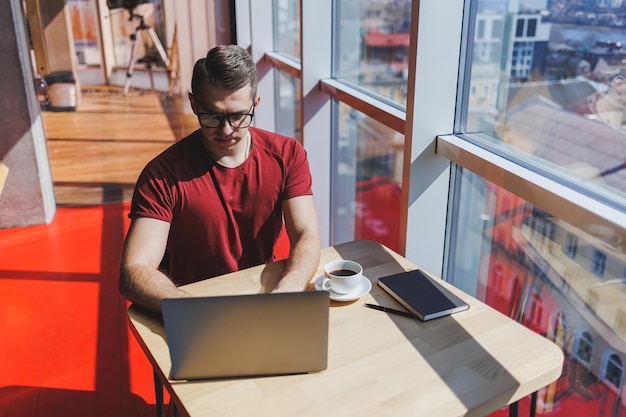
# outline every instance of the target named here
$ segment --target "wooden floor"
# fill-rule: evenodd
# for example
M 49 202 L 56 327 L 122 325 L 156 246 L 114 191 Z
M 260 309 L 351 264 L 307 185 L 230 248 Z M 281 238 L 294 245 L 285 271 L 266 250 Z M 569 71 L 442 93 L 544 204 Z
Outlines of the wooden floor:
M 132 90 L 125 96 L 119 88 L 92 88 L 83 90 L 81 102 L 76 112 L 42 112 L 57 202 L 58 207 L 71 207 L 129 200 L 136 178 L 147 161 L 174 142 L 197 128 L 195 116 L 182 114 L 182 98 L 171 99 L 162 94 Z
M 147 161 L 195 127 L 197 121 L 181 114 L 181 101 L 135 91 L 125 96 L 115 89 L 86 89 L 76 112 L 43 112 L 43 116 L 58 207 L 53 222 L 49 225 L 0 230 L 0 417 L 26 417 L 155 416 L 155 405 L 151 367 L 129 331 L 126 322 L 127 303 L 117 292 L 117 270 L 122 242 L 128 226 L 128 201 L 136 178 Z

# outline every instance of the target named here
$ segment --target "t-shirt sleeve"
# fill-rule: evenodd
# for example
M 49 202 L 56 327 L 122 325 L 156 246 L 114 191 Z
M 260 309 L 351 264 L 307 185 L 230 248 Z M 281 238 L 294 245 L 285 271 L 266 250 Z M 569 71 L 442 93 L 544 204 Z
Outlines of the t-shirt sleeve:
M 291 146 L 286 149 L 289 154 L 286 158 L 287 163 L 286 168 L 286 180 L 283 198 L 286 200 L 295 197 L 307 195 L 312 195 L 312 179 L 306 151 L 300 143 L 291 138 Z
M 159 169 L 158 164 L 150 163 L 142 172 L 136 184 L 133 195 L 129 217 L 131 218 L 144 217 L 152 218 L 171 223 L 173 218 L 175 197 L 176 189 L 166 173 L 161 169 Z

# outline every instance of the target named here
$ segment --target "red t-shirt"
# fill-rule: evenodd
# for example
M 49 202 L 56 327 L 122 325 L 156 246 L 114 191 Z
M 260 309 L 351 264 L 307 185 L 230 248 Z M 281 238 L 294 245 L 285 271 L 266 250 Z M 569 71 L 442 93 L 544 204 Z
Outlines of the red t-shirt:
M 282 226 L 282 201 L 298 196 L 312 195 L 311 176 L 304 148 L 296 140 L 250 127 L 252 147 L 248 159 L 239 167 L 227 168 L 216 163 L 201 143 L 202 133 L 197 131 L 168 148 L 145 167 L 137 182 L 131 206 L 130 218 L 149 217 L 170 223 L 167 251 L 169 258 L 169 275 L 178 286 L 271 261 L 273 250 Z

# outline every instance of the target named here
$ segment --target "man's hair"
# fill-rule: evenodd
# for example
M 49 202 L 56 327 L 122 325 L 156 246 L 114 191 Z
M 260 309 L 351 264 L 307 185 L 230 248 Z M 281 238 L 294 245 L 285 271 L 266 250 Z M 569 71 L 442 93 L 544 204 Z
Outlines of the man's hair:
M 250 54 L 243 48 L 237 45 L 220 45 L 211 49 L 207 54 L 206 58 L 199 59 L 195 64 L 193 71 L 191 87 L 192 87 L 192 94 L 196 94 L 200 92 L 204 86 L 209 86 L 224 89 L 228 91 L 236 91 L 250 84 L 253 99 L 256 94 L 257 86 L 257 75 L 256 66 Z

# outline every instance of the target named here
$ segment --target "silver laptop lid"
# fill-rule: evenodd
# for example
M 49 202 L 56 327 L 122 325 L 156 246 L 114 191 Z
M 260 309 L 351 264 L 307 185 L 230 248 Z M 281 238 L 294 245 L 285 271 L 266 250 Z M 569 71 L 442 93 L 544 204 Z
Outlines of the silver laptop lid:
M 171 379 L 191 379 L 304 373 L 324 370 L 327 366 L 329 295 L 327 291 L 306 291 L 302 292 L 168 299 L 162 301 L 162 308 L 165 330 L 172 364 Z

